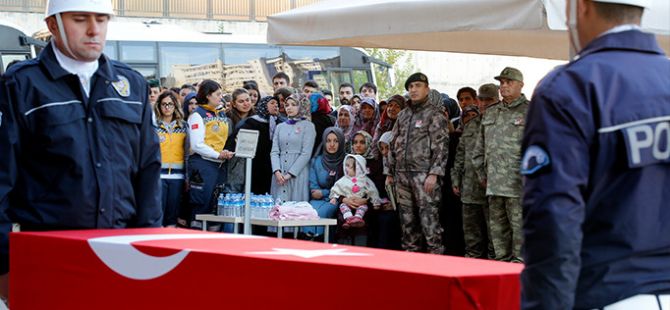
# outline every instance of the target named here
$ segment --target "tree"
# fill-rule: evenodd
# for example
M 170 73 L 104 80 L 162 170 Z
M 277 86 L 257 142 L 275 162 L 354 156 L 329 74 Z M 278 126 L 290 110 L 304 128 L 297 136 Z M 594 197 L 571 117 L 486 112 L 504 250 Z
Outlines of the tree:
M 404 84 L 405 80 L 415 71 L 414 67 L 412 63 L 412 53 L 405 50 L 400 50 L 373 48 L 368 48 L 364 50 L 372 57 L 382 61 L 392 66 L 394 73 L 393 75 L 388 69 L 381 65 L 373 64 L 373 70 L 378 89 L 378 99 L 384 100 L 395 94 L 405 94 Z

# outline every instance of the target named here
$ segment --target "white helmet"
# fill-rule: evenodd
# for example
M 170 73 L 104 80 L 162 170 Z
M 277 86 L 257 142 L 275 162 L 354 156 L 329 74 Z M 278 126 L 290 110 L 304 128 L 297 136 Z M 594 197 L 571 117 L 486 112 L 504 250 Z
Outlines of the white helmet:
M 45 18 L 52 16 L 59 13 L 68 12 L 87 12 L 103 14 L 114 15 L 114 12 L 111 0 L 49 0 L 46 9 Z
M 652 0 L 592 0 L 595 2 L 602 2 L 607 3 L 622 4 L 641 7 L 644 8 L 649 8 L 651 4 Z

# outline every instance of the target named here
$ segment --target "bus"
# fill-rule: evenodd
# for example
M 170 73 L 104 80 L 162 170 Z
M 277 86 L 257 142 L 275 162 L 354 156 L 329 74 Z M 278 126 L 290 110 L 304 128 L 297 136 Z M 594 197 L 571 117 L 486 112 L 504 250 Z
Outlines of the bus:
M 253 80 L 257 82 L 260 90 L 263 94 L 273 94 L 271 77 L 278 72 L 285 72 L 290 78 L 291 87 L 300 88 L 306 80 L 315 80 L 322 89 L 327 89 L 336 94 L 341 83 L 351 83 L 357 89 L 365 82 L 374 82 L 373 69 L 388 70 L 391 66 L 371 57 L 362 50 L 346 47 L 277 46 L 267 44 L 264 36 L 238 35 L 221 33 L 213 34 L 187 30 L 175 25 L 152 22 L 139 23 L 119 22 L 109 22 L 105 53 L 108 57 L 126 63 L 149 79 L 158 79 L 163 87 L 179 87 L 184 84 L 192 84 L 207 79 L 218 81 L 227 93 L 242 86 L 244 81 Z
M 33 39 L 33 38 L 27 35 L 16 26 L 13 25 L 6 22 L 0 21 L 0 74 L 4 73 L 7 67 L 11 62 L 24 60 L 34 58 L 38 50 L 46 45 L 43 41 Z

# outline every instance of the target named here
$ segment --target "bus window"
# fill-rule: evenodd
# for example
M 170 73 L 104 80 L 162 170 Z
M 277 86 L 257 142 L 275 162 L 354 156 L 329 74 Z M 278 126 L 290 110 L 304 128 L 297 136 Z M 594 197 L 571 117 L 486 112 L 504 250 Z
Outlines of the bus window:
M 330 85 L 329 89 L 335 94 L 336 102 L 336 106 L 340 106 L 339 99 L 339 85 L 346 83 L 352 83 L 352 75 L 351 70 L 341 69 L 333 69 L 329 71 L 329 77 Z
M 238 44 L 240 45 L 224 45 L 224 63 L 228 65 L 239 64 L 246 64 L 259 59 L 264 58 L 269 59 L 279 57 L 281 54 L 281 49 L 276 47 L 272 47 L 265 45 Z
M 357 92 L 360 87 L 365 83 L 371 80 L 369 78 L 368 71 L 366 70 L 353 70 L 353 84 L 355 88 L 355 92 Z
M 116 42 L 111 41 L 107 41 L 103 52 L 105 55 L 111 59 L 116 60 L 118 60 L 117 51 L 117 47 Z
M 156 44 L 152 42 L 120 42 L 120 55 L 121 61 L 131 63 L 157 63 L 157 57 Z
M 5 53 L 1 54 L 2 72 L 6 71 L 8 65 L 13 61 L 18 60 L 20 61 L 25 60 L 29 58 L 28 55 L 24 54 L 3 54 Z
M 260 91 L 264 94 L 273 94 L 273 89 L 271 83 L 271 78 L 277 71 L 283 69 L 281 58 L 281 49 L 273 46 L 257 44 L 224 44 L 224 64 L 225 70 L 222 86 L 226 92 L 232 92 L 234 89 L 242 87 L 244 81 L 253 80 L 257 82 Z
M 292 46 L 284 46 L 284 51 L 288 57 L 294 60 L 325 60 L 339 57 L 339 49 L 332 47 L 314 47 Z M 338 61 L 338 65 L 334 67 L 339 67 L 339 58 Z
M 181 43 L 159 43 L 160 59 L 159 63 L 161 79 L 164 80 L 163 86 L 170 87 L 178 86 L 188 83 L 195 83 L 207 79 L 221 80 L 221 76 L 220 71 L 215 70 L 221 66 L 221 51 L 220 44 L 203 44 L 193 45 Z M 214 70 L 209 69 L 211 66 Z
M 156 79 L 157 77 L 156 68 L 154 67 L 133 66 L 133 70 L 134 69 L 140 73 L 146 79 Z M 161 80 L 161 85 L 164 86 L 165 82 Z

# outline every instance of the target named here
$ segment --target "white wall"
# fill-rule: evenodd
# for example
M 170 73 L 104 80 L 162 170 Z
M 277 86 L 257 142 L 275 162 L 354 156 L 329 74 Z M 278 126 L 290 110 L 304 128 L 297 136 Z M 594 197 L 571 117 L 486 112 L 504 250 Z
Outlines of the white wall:
M 524 87 L 523 92 L 530 98 L 537 83 L 550 71 L 555 67 L 566 62 L 561 61 L 522 57 L 454 53 L 440 52 L 413 52 L 414 67 L 428 76 L 431 88 L 444 92 L 455 99 L 458 89 L 469 86 L 477 90 L 480 85 L 487 83 L 499 83 L 492 78 L 497 75 L 507 66 L 515 67 L 524 74 Z

